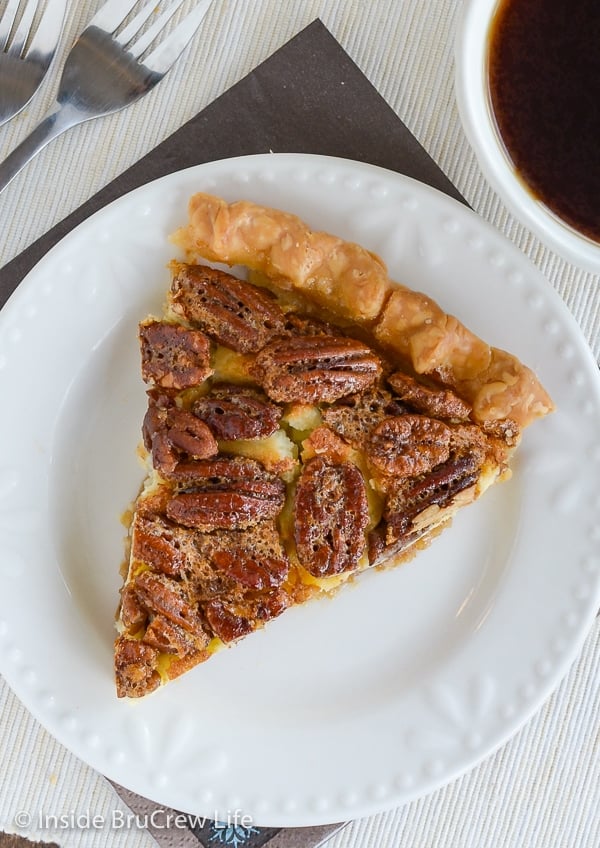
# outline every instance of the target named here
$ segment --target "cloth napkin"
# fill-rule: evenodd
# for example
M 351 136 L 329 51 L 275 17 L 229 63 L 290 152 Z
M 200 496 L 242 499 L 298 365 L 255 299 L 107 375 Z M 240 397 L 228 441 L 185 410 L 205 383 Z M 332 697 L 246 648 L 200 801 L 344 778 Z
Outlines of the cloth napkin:
M 397 171 L 428 184 L 463 202 L 460 194 L 320 21 L 316 20 L 273 55 L 128 170 L 104 188 L 0 270 L 0 308 L 28 272 L 49 249 L 86 218 L 116 198 L 156 178 L 190 166 L 219 159 L 266 152 L 297 152 L 323 154 L 362 161 Z M 164 829 L 163 818 L 173 812 L 161 807 L 156 827 L 147 828 L 162 848 L 213 848 L 222 844 L 241 848 L 316 848 L 344 825 L 289 829 L 256 828 L 239 821 L 198 823 L 190 819 L 189 826 Z M 151 823 L 157 805 L 114 783 L 115 790 L 134 813 Z

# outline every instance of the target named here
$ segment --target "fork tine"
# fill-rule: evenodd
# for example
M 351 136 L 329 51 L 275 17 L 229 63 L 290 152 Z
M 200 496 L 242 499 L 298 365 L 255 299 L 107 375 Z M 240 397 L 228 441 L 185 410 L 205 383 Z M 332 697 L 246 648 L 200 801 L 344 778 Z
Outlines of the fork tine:
M 113 40 L 124 46 L 133 38 L 142 27 L 145 22 L 156 9 L 156 0 L 152 0 L 143 7 L 123 30 L 117 35 L 113 35 Z
M 0 52 L 5 49 L 17 15 L 20 0 L 10 0 L 0 21 Z
M 175 0 L 175 2 L 165 9 L 148 29 L 129 50 L 129 51 L 134 58 L 138 58 L 146 51 L 157 36 L 162 32 L 168 21 L 182 4 L 185 0 Z M 156 7 L 156 4 L 152 2 L 147 5 Z M 131 38 L 136 33 L 132 33 Z
M 111 33 L 115 31 L 136 4 L 138 0 L 108 0 L 98 11 L 91 20 L 86 28 L 94 26 Z
M 28 38 L 38 4 L 38 0 L 29 0 L 24 10 L 20 21 L 7 52 L 8 54 L 18 58 L 22 53 Z
M 162 75 L 167 72 L 185 48 L 195 34 L 211 4 L 212 0 L 202 0 L 144 60 L 144 66 L 154 72 Z
M 26 54 L 27 57 L 32 56 L 37 53 L 39 57 L 45 55 L 50 59 L 43 64 L 49 64 L 60 35 L 66 9 L 67 0 L 47 0 L 46 7 Z
M 174 5 L 161 13 L 143 36 L 138 41 L 135 47 L 129 49 L 129 52 L 137 59 L 147 48 L 151 42 L 162 29 L 167 21 L 185 0 L 177 0 Z M 142 27 L 145 22 L 153 13 L 157 12 L 157 0 L 150 0 L 141 10 L 138 14 L 119 35 L 114 37 L 114 40 L 124 46 L 130 42 Z M 137 44 L 142 44 L 141 50 L 137 48 Z

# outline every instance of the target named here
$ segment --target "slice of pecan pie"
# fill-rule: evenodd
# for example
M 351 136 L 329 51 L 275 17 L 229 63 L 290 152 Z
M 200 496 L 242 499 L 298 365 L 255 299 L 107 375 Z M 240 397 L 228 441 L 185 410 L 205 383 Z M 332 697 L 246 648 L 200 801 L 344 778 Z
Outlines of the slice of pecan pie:
M 333 590 L 363 569 L 404 561 L 447 525 L 456 511 L 479 497 L 491 484 L 509 476 L 508 461 L 526 424 L 552 410 L 552 402 L 532 372 L 514 357 L 483 342 L 429 298 L 390 281 L 382 261 L 362 247 L 310 229 L 295 216 L 242 201 L 232 204 L 200 193 L 191 199 L 189 224 L 174 237 L 187 252 L 188 262 L 172 262 L 172 283 L 164 316 L 144 318 L 139 328 L 143 379 L 147 387 L 148 404 L 142 431 L 149 472 L 133 509 L 115 649 L 117 695 L 141 697 L 267 623 L 289 607 Z M 247 267 L 250 281 L 200 263 L 204 260 Z

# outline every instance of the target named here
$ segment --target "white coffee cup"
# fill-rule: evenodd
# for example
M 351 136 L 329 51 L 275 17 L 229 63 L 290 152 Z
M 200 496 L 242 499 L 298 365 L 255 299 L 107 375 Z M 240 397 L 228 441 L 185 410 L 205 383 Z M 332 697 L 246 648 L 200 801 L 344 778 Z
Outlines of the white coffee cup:
M 523 223 L 545 244 L 561 256 L 579 266 L 600 274 L 600 244 L 580 232 L 564 221 L 533 194 L 517 171 L 507 151 L 498 129 L 491 102 L 488 74 L 488 51 L 490 40 L 490 29 L 500 0 L 465 0 L 458 27 L 455 52 L 456 70 L 456 93 L 460 115 L 468 139 L 476 155 L 485 176 L 512 214 Z

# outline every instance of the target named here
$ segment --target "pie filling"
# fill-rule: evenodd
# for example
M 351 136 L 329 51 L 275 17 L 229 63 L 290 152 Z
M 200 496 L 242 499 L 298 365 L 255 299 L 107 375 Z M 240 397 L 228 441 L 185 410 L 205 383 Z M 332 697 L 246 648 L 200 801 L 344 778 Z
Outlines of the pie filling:
M 141 432 L 149 472 L 134 505 L 128 542 L 127 567 L 117 619 L 119 635 L 114 646 L 117 696 L 140 697 L 209 658 L 218 648 L 238 641 L 290 607 L 333 590 L 366 568 L 393 565 L 410 557 L 451 521 L 456 510 L 476 500 L 490 484 L 509 475 L 508 461 L 525 424 L 552 409 L 552 403 L 530 371 L 507 354 L 486 346 L 448 315 L 442 323 L 439 307 L 421 294 L 420 316 L 415 317 L 415 293 L 387 282 L 390 291 L 380 292 L 381 260 L 361 248 L 312 231 L 292 216 L 245 203 L 240 225 L 231 212 L 223 223 L 224 202 L 201 194 L 191 199 L 189 228 L 177 237 L 190 254 L 190 262 L 172 262 L 172 281 L 164 316 L 143 319 L 139 329 L 143 381 L 147 387 L 148 405 Z M 200 257 L 232 264 L 245 260 L 251 282 L 200 263 Z M 295 254 L 288 258 L 279 242 L 287 235 Z M 393 333 L 390 308 L 399 327 L 410 328 Z M 410 300 L 400 310 L 396 293 Z M 420 368 L 426 356 L 430 367 Z

